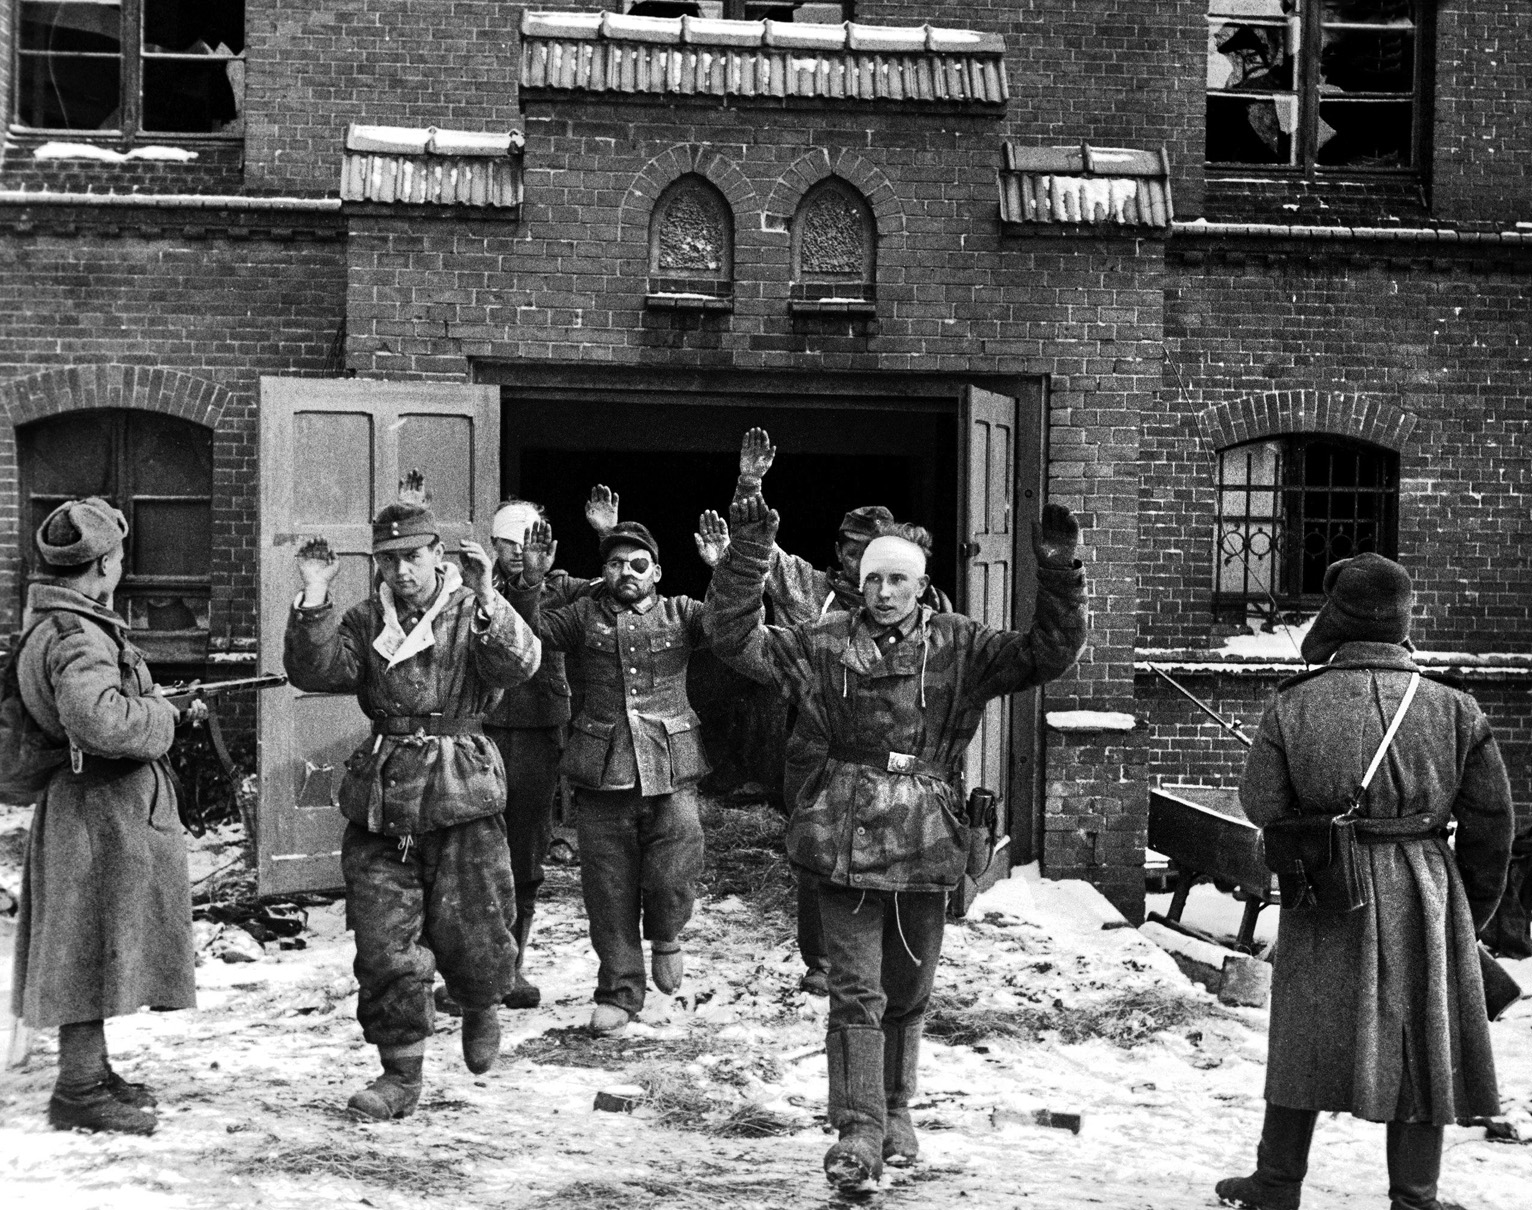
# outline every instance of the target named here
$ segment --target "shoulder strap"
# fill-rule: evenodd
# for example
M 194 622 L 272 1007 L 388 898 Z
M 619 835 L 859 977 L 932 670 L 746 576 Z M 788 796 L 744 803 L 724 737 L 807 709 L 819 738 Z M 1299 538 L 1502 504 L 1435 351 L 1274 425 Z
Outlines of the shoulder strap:
M 1361 782 L 1357 796 L 1358 800 L 1367 789 L 1395 737 L 1416 693 L 1422 675 L 1418 671 L 1413 673 L 1403 698 L 1379 747 Z

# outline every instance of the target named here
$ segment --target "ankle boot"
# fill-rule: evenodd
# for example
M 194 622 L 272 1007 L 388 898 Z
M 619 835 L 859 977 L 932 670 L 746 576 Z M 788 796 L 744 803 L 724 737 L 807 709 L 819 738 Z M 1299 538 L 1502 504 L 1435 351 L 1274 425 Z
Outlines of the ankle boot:
M 407 1116 L 415 1111 L 421 1092 L 425 1045 L 423 1041 L 396 1047 L 379 1046 L 379 1053 L 384 1072 L 366 1087 L 353 1094 L 348 1103 L 348 1109 L 357 1115 L 376 1120 L 388 1120 Z
M 664 942 L 656 941 L 651 944 L 651 973 L 656 987 L 664 994 L 672 994 L 678 990 L 684 978 L 684 954 L 680 945 L 676 941 Z
M 472 1074 L 482 1074 L 490 1069 L 499 1057 L 501 1036 L 497 1005 L 491 1004 L 488 1008 L 476 1010 L 464 1009 L 461 1042 L 464 1061 Z
M 540 989 L 526 980 L 523 975 L 523 967 L 535 910 L 534 904 L 518 905 L 517 918 L 512 932 L 517 948 L 513 988 L 502 998 L 502 1005 L 512 1009 L 530 1009 L 540 1006 Z
M 824 1164 L 827 1180 L 843 1193 L 863 1190 L 881 1178 L 886 1106 L 883 1072 L 884 1044 L 882 1029 L 862 1026 L 832 1030 L 827 1036 L 826 1046 L 829 1078 L 828 1103 L 830 1125 L 839 1132 L 839 1139 L 826 1153 Z
M 920 1041 L 923 1030 L 923 1018 L 894 1025 L 884 1022 L 884 1079 L 886 1114 L 882 1154 L 884 1162 L 893 1167 L 904 1167 L 916 1162 L 919 1148 L 909 1109 L 916 1088 Z
M 1441 1204 L 1436 1198 L 1443 1141 L 1443 1127 L 1426 1124 L 1388 1122 L 1386 1136 L 1386 1148 L 1389 1182 L 1390 1210 L 1440 1210 Z
M 83 1088 L 57 1085 L 49 1101 L 47 1115 L 49 1123 L 54 1129 L 63 1130 L 81 1129 L 89 1131 L 149 1135 L 155 1131 L 158 1119 L 152 1112 L 124 1102 L 116 1097 L 105 1080 L 95 1085 Z
M 1317 1112 L 1268 1104 L 1258 1151 L 1256 1172 L 1248 1177 L 1228 1178 L 1217 1183 L 1215 1193 L 1222 1201 L 1253 1210 L 1298 1210 L 1303 1179 L 1306 1175 L 1307 1159 Z

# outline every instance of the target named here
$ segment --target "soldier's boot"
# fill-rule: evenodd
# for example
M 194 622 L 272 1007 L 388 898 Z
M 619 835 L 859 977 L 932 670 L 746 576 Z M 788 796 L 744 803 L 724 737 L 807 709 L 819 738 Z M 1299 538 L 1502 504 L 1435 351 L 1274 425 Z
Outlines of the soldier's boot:
M 1222 1201 L 1251 1210 L 1298 1210 L 1317 1112 L 1268 1104 L 1257 1154 L 1257 1171 L 1249 1177 L 1228 1178 L 1215 1184 L 1215 1193 Z
M 108 1057 L 103 1029 L 99 1051 L 102 1065 L 106 1073 L 106 1085 L 111 1094 L 120 1102 L 138 1109 L 154 1109 L 157 1105 L 157 1098 L 152 1087 L 146 1083 L 130 1082 L 119 1075 L 112 1069 Z
M 684 952 L 678 942 L 672 941 L 656 941 L 651 944 L 651 972 L 655 985 L 662 993 L 673 994 L 679 989 L 684 978 Z
M 884 1082 L 886 1101 L 886 1117 L 882 1151 L 884 1162 L 893 1167 L 905 1167 L 914 1163 L 918 1157 L 919 1146 L 909 1107 L 916 1090 L 920 1041 L 923 1029 L 923 1018 L 895 1026 L 884 1023 Z
M 1443 1127 L 1424 1124 L 1391 1122 L 1387 1124 L 1386 1147 L 1389 1182 L 1390 1210 L 1443 1210 L 1443 1204 L 1436 1199 L 1443 1141 Z
M 433 991 L 433 999 L 436 1010 L 442 1014 L 454 1017 L 460 1017 L 464 1014 L 462 1007 L 452 996 L 444 984 L 437 984 Z
M 364 1088 L 353 1094 L 348 1103 L 348 1110 L 360 1117 L 384 1121 L 407 1116 L 415 1111 L 421 1092 L 425 1040 L 402 1046 L 379 1046 L 379 1053 L 384 1072 Z
M 536 908 L 531 904 L 519 905 L 513 935 L 517 948 L 513 988 L 502 998 L 502 1005 L 512 1009 L 531 1009 L 540 1006 L 540 989 L 523 977 L 523 966 Z
M 472 1074 L 483 1074 L 493 1066 L 500 1054 L 501 1032 L 498 1016 L 498 1005 L 492 1004 L 487 1008 L 477 1010 L 464 1008 L 461 1045 L 465 1063 Z
M 864 1191 L 881 1179 L 886 1109 L 886 1097 L 883 1074 L 884 1038 L 880 1028 L 862 1026 L 831 1030 L 827 1035 L 826 1044 L 829 1077 L 828 1096 L 829 1123 L 840 1134 L 823 1159 L 827 1180 L 841 1192 Z
M 824 968 L 817 966 L 810 966 L 800 978 L 798 985 L 798 989 L 812 996 L 819 997 L 825 997 L 829 996 L 828 973 Z
M 50 1125 L 59 1130 L 77 1129 L 146 1135 L 152 1134 L 157 1124 L 155 1116 L 143 1108 L 126 1103 L 115 1094 L 105 1048 L 104 1021 L 96 1020 L 62 1025 L 59 1031 L 59 1073 L 46 1113 Z
M 597 1037 L 614 1037 L 619 1035 L 625 1030 L 631 1019 L 629 1012 L 619 1006 L 605 1003 L 597 1003 L 594 1008 L 588 1026 L 590 1032 Z

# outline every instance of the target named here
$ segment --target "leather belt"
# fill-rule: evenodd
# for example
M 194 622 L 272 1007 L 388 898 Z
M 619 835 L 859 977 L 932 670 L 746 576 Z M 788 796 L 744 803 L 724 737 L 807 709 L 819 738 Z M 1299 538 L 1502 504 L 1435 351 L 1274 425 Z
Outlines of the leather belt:
M 420 716 L 390 716 L 372 719 L 372 734 L 382 736 L 435 735 L 484 735 L 482 718 L 445 717 L 436 715 Z
M 1447 839 L 1449 832 L 1445 825 L 1422 826 L 1418 823 L 1408 826 L 1398 826 L 1410 822 L 1403 820 L 1371 820 L 1357 819 L 1355 829 L 1355 836 L 1358 844 L 1371 845 L 1433 839 Z M 1393 828 L 1380 826 L 1385 824 L 1395 824 Z
M 827 755 L 833 759 L 861 765 L 884 772 L 906 775 L 925 775 L 949 782 L 955 782 L 958 776 L 957 772 L 913 755 L 880 748 L 867 748 L 845 745 L 832 745 Z

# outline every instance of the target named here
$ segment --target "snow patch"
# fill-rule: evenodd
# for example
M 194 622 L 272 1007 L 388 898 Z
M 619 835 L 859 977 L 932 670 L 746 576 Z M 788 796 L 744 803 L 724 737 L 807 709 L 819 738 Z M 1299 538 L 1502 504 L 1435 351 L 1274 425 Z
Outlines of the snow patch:
M 40 145 L 33 152 L 33 159 L 47 161 L 73 159 L 81 159 L 107 163 L 121 163 L 136 160 L 176 162 L 188 162 L 198 158 L 198 153 L 185 148 L 162 146 L 145 146 L 122 152 L 93 144 L 51 141 Z
M 1123 712 L 1082 710 L 1067 711 L 1050 711 L 1046 713 L 1046 721 L 1049 726 L 1063 732 L 1090 732 L 1111 731 L 1124 732 L 1133 730 L 1136 725 L 1136 718 L 1131 714 Z
M 1215 654 L 1226 656 L 1251 657 L 1274 660 L 1300 658 L 1301 645 L 1315 619 L 1311 618 L 1298 625 L 1280 624 L 1270 631 L 1259 631 L 1229 636 Z

